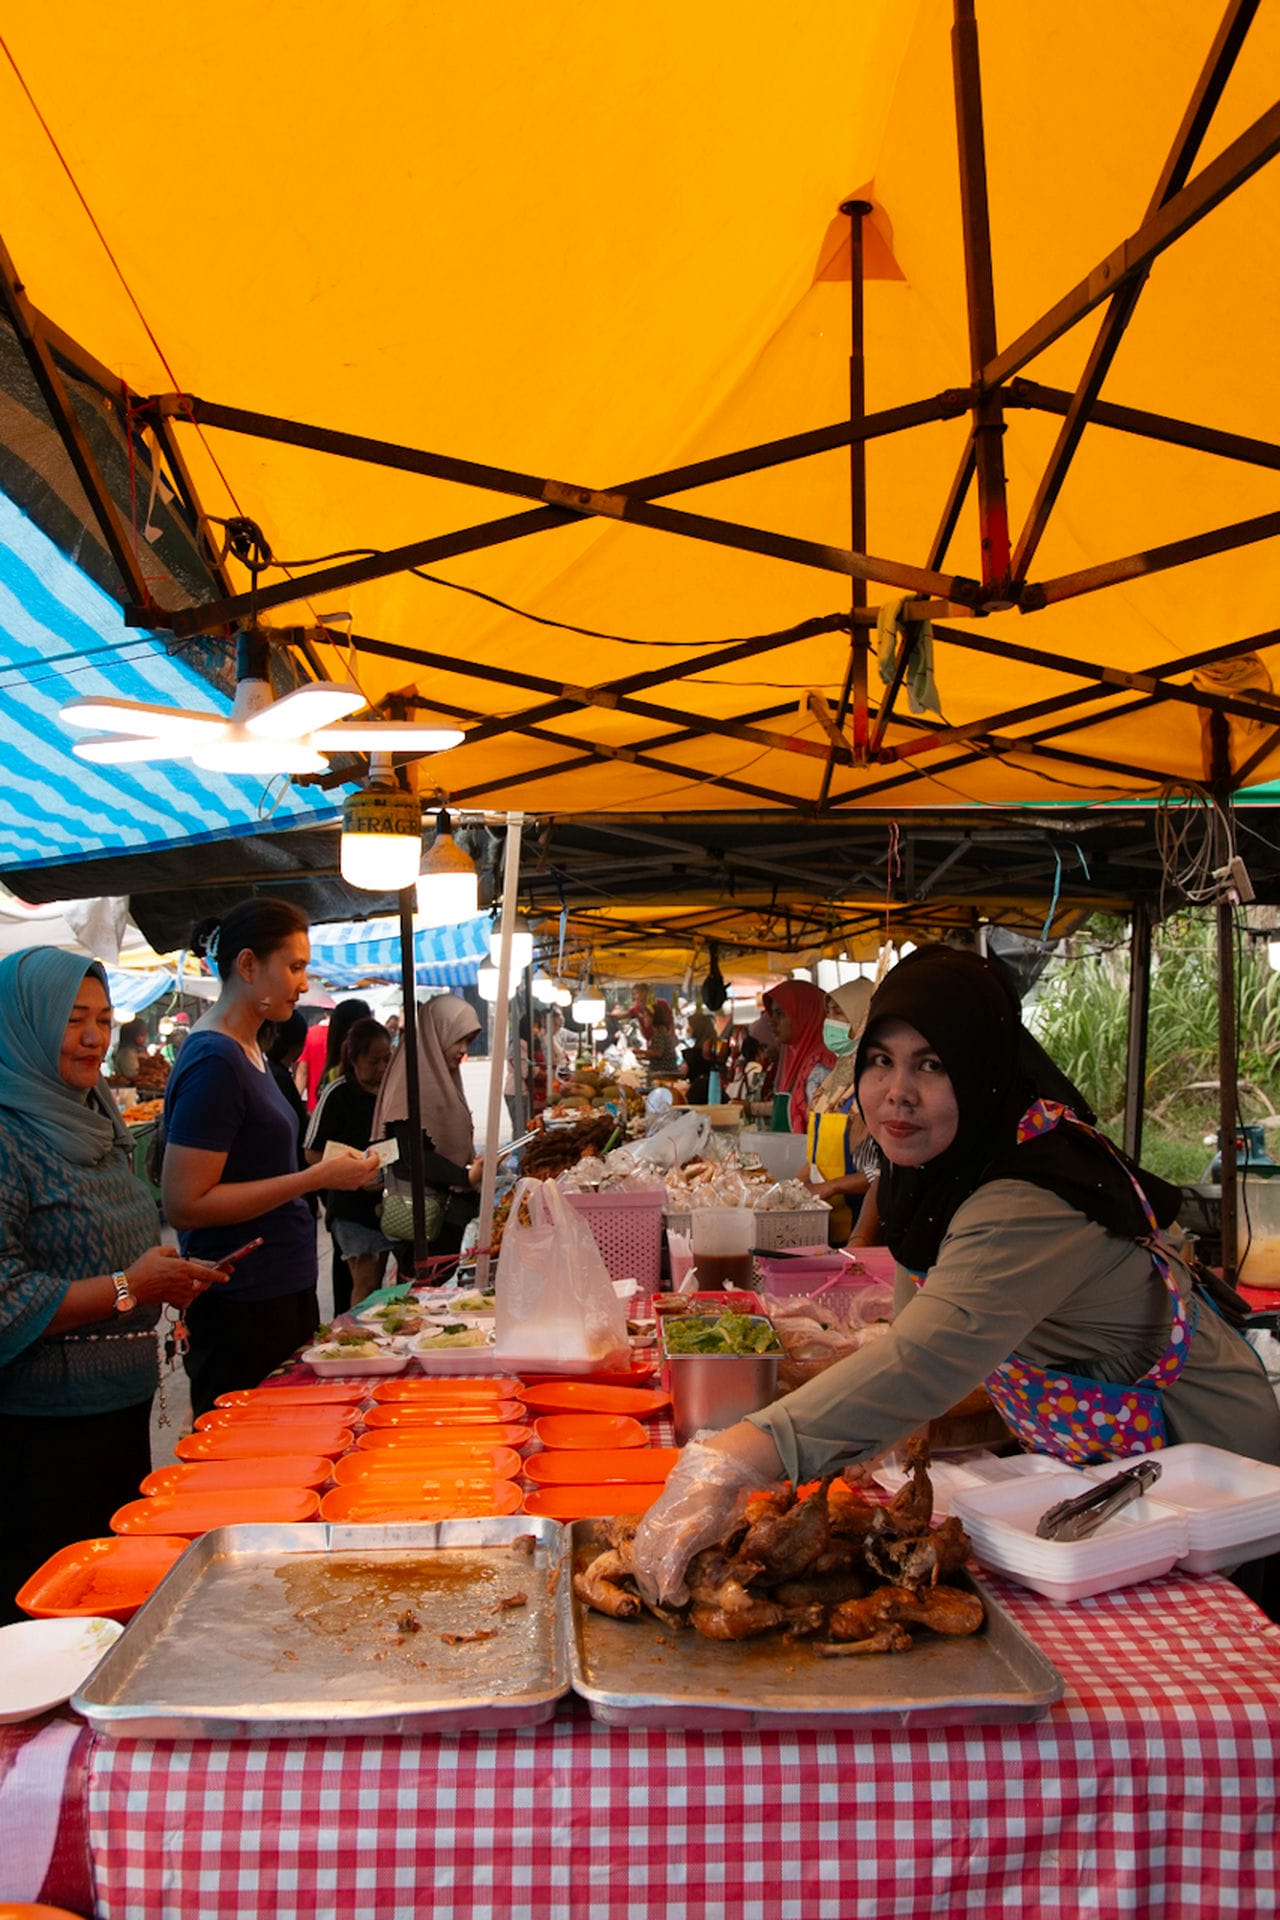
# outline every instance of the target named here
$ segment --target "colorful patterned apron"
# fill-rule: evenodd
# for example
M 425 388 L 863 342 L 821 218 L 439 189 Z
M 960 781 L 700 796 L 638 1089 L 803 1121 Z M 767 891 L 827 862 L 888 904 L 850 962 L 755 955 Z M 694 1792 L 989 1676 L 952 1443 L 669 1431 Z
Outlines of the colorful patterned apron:
M 1159 1243 L 1157 1223 L 1141 1187 L 1126 1167 L 1150 1230 L 1136 1243 L 1146 1249 L 1172 1300 L 1173 1318 L 1168 1344 L 1154 1365 L 1132 1386 L 1119 1386 L 1056 1370 L 1045 1371 L 1011 1356 L 984 1383 L 995 1407 L 1018 1440 L 1030 1450 L 1049 1453 L 1076 1466 L 1162 1448 L 1167 1442 L 1161 1392 L 1180 1375 L 1196 1324 L 1198 1304 L 1193 1297 L 1189 1311 L 1182 1298 L 1169 1257 Z M 1018 1128 L 1019 1145 L 1065 1123 L 1099 1141 L 1124 1165 L 1111 1143 L 1058 1103 L 1036 1101 L 1024 1114 Z M 921 1285 L 924 1275 L 911 1275 Z

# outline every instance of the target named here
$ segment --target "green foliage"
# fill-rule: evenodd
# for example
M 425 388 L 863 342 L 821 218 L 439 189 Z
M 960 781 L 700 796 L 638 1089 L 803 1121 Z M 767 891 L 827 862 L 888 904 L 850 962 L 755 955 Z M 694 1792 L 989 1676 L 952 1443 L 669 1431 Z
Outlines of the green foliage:
M 1202 1137 L 1217 1130 L 1216 1091 L 1196 1084 L 1217 1081 L 1217 927 L 1212 912 L 1192 909 L 1171 918 L 1160 926 L 1154 940 L 1145 1099 L 1144 1164 L 1178 1182 L 1202 1179 L 1209 1156 Z M 1085 935 L 1071 940 L 1045 977 L 1029 1020 L 1046 1048 L 1093 1103 L 1105 1128 L 1114 1134 L 1124 1098 L 1129 960 L 1126 923 L 1098 916 Z M 1264 943 L 1246 937 L 1237 947 L 1239 1078 L 1258 1090 L 1243 1089 L 1240 1104 L 1246 1116 L 1280 1107 L 1280 975 L 1269 967 Z

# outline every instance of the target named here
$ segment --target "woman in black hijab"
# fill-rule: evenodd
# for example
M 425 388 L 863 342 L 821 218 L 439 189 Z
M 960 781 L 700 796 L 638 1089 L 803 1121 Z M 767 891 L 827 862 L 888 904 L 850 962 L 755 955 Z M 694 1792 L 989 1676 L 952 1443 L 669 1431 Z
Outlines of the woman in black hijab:
M 1166 1441 L 1202 1441 L 1280 1465 L 1280 1413 L 1257 1356 L 1197 1285 L 1198 1276 L 1159 1231 L 1174 1219 L 1178 1192 L 1133 1167 L 1061 1098 L 1076 1091 L 1026 1039 L 1013 990 L 1002 971 L 973 954 L 935 947 L 919 949 L 889 975 L 873 997 L 857 1057 L 858 1104 L 884 1159 L 880 1208 L 899 1268 L 893 1329 L 761 1413 L 684 1452 L 663 1495 L 636 1533 L 636 1565 L 653 1594 L 677 1598 L 688 1556 L 718 1536 L 741 1489 L 786 1476 L 797 1483 L 882 1452 L 983 1384 L 1023 1444 L 1073 1462 L 1145 1451 Z

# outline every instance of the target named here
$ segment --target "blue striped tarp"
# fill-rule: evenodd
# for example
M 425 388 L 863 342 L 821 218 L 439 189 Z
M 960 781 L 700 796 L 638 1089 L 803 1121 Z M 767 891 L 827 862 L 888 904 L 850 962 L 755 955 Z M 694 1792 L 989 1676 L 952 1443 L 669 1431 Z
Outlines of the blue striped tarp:
M 173 991 L 175 984 L 175 975 L 169 970 L 138 971 L 107 966 L 106 971 L 109 992 L 113 1009 L 120 1014 L 135 1015 Z
M 310 976 L 333 989 L 345 989 L 376 980 L 399 981 L 401 974 L 399 919 L 389 916 L 362 921 L 324 924 L 312 927 Z M 478 967 L 488 961 L 490 920 L 485 914 L 450 927 L 418 930 L 414 935 L 416 984 L 451 987 L 475 985 Z
M 98 694 L 225 714 L 229 704 L 152 633 L 125 628 L 120 608 L 68 559 L 4 494 L 0 496 L 0 871 L 122 852 L 189 844 L 297 825 L 327 825 L 338 819 L 342 795 L 326 794 L 321 805 L 288 786 L 266 790 L 263 779 L 208 773 L 181 761 L 103 768 L 75 759 L 71 749 L 78 735 L 58 721 L 59 706 L 74 696 Z

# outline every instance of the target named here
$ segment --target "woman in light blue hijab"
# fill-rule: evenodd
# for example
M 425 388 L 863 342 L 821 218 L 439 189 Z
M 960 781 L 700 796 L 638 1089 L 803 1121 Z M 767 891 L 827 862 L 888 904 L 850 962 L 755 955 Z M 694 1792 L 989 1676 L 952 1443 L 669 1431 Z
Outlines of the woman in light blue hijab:
M 53 1552 L 75 1540 L 105 1535 L 115 1510 L 136 1495 L 150 1465 L 149 1420 L 158 1374 L 156 1326 L 165 1303 L 182 1309 L 221 1274 L 157 1244 L 157 1211 L 146 1188 L 133 1176 L 131 1142 L 100 1072 L 113 1033 L 106 975 L 99 963 L 55 948 L 25 950 L 0 960 L 0 1454 L 6 1469 L 6 1525 L 0 1532 L 0 1620 L 21 1618 L 14 1599 L 18 1588 Z

